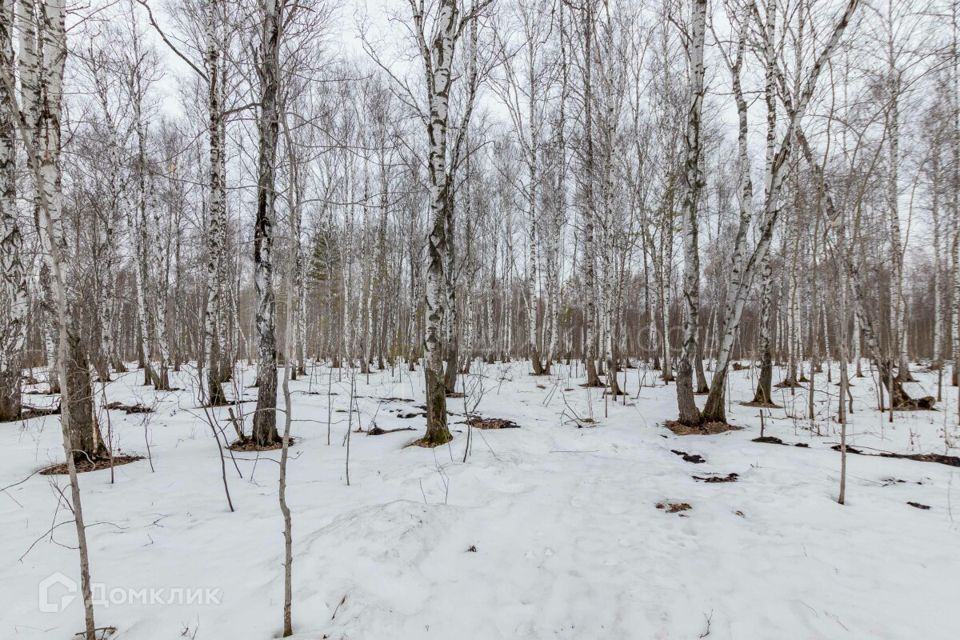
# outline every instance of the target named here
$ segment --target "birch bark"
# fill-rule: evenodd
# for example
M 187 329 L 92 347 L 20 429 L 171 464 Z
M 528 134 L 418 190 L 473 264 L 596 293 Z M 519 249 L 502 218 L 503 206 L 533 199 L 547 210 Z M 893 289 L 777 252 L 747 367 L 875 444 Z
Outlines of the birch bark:
M 21 381 L 23 350 L 26 337 L 26 318 L 29 302 L 27 292 L 26 274 L 22 260 L 23 252 L 23 238 L 18 221 L 16 197 L 16 143 L 15 106 L 11 97 L 4 91 L 0 96 L 0 264 L 2 283 L 0 298 L 3 306 L 0 339 L 0 422 L 18 420 L 21 414 Z M 10 28 L 0 26 L 0 64 L 4 64 L 4 73 L 13 78 L 13 35 Z M 14 0 L 3 0 L 0 4 L 0 24 L 12 25 L 14 21 Z
M 681 212 L 682 217 L 684 244 L 684 266 L 683 295 L 685 312 L 681 355 L 678 363 L 676 384 L 679 416 L 678 421 L 682 424 L 692 426 L 701 423 L 701 414 L 695 403 L 693 383 L 693 361 L 696 355 L 699 276 L 698 233 L 698 209 L 703 180 L 700 167 L 701 143 L 701 122 L 704 93 L 704 48 L 707 6 L 707 0 L 693 0 L 692 31 L 690 35 L 689 54 L 690 77 L 687 98 L 687 115 L 684 145 L 684 186 Z
M 279 127 L 278 93 L 280 80 L 279 61 L 284 0 L 261 0 L 263 28 L 258 70 L 260 85 L 260 107 L 258 159 L 257 207 L 254 234 L 254 277 L 257 301 L 256 314 L 256 327 L 258 340 L 257 405 L 253 420 L 253 439 L 257 446 L 268 447 L 280 442 L 276 424 L 277 390 L 277 355 L 275 305 L 272 254 L 274 237 L 276 162 Z M 291 354 L 286 353 L 288 368 Z

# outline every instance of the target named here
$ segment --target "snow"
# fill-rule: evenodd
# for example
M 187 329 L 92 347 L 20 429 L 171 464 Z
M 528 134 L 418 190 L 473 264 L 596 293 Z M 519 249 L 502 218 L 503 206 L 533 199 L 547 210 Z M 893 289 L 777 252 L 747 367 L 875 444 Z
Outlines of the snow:
M 674 436 L 661 423 L 676 416 L 675 390 L 644 370 L 628 370 L 626 406 L 579 387 L 564 365 L 553 378 L 530 376 L 528 363 L 475 365 L 468 387 L 483 385 L 479 414 L 515 420 L 523 428 L 475 432 L 472 454 L 464 464 L 464 399 L 449 400 L 455 441 L 435 450 L 406 446 L 423 429 L 424 417 L 398 418 L 423 403 L 422 376 L 403 367 L 356 377 L 360 426 L 417 428 L 374 437 L 351 433 L 349 487 L 343 470 L 351 372 L 332 370 L 332 445 L 327 446 L 328 368 L 314 365 L 310 378 L 292 382 L 296 444 L 291 450 L 288 493 L 294 532 L 294 628 L 300 640 L 454 638 L 795 638 L 948 639 L 960 631 L 960 525 L 960 500 L 953 488 L 958 469 L 940 464 L 850 454 L 846 507 L 836 503 L 841 455 L 828 447 L 838 442 L 837 425 L 827 419 L 827 401 L 835 409 L 837 388 L 817 376 L 818 425 L 812 433 L 806 415 L 806 389 L 775 391 L 786 408 L 767 411 L 766 433 L 810 448 L 751 443 L 759 433 L 759 409 L 733 404 L 728 418 L 745 429 L 712 436 Z M 283 540 L 277 490 L 279 452 L 235 454 L 242 479 L 228 458 L 228 479 L 236 513 L 227 511 L 216 444 L 195 400 L 195 379 L 185 372 L 171 377 L 184 391 L 156 394 L 134 370 L 107 386 L 108 400 L 156 406 L 156 414 L 110 413 L 115 447 L 144 455 L 148 436 L 155 473 L 146 460 L 117 468 L 113 485 L 106 470 L 81 475 L 94 581 L 118 596 L 97 610 L 97 624 L 117 626 L 124 640 L 272 638 L 281 630 Z M 0 638 L 68 638 L 83 627 L 79 600 L 52 614 L 38 609 L 38 584 L 53 573 L 78 577 L 75 534 L 52 485 L 52 477 L 35 475 L 0 494 Z M 948 411 L 897 413 L 893 425 L 877 412 L 873 382 L 854 378 L 856 403 L 849 428 L 850 445 L 892 452 L 960 453 L 944 446 L 944 434 L 960 442 Z M 0 488 L 19 482 L 41 467 L 63 460 L 57 416 L 0 426 Z M 752 397 L 750 370 L 730 374 L 734 402 Z M 909 391 L 935 394 L 935 374 L 921 372 Z M 736 483 L 702 484 L 691 475 L 739 473 Z M 661 501 L 688 502 L 692 510 L 671 515 L 655 507 Z M 137 589 L 158 591 L 157 603 L 122 595 Z M 204 603 L 177 597 L 177 590 L 213 593 Z M 254 373 L 248 367 L 237 384 L 249 400 Z M 945 384 L 942 407 L 957 407 L 957 390 Z M 707 463 L 691 465 L 670 449 L 701 454 Z M 597 419 L 597 426 L 577 429 L 572 413 Z M 931 506 L 927 511 L 908 506 L 908 500 Z

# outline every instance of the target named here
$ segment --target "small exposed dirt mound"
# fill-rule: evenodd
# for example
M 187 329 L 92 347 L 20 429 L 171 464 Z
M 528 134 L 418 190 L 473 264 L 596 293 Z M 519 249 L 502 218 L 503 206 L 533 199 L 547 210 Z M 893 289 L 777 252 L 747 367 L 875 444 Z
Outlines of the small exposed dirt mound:
M 114 410 L 121 410 L 128 414 L 140 414 L 153 413 L 153 408 L 147 407 L 141 404 L 127 405 L 120 402 L 112 402 L 107 405 L 107 409 Z
M 735 430 L 739 430 L 742 428 L 722 422 L 708 422 L 693 426 L 688 426 L 676 421 L 666 421 L 663 425 L 676 435 L 713 435 Z
M 484 418 L 480 416 L 471 416 L 465 421 L 468 425 L 474 428 L 486 430 L 505 429 L 520 428 L 520 425 L 510 420 L 494 418 Z
M 708 483 L 721 483 L 736 482 L 739 477 L 737 473 L 729 473 L 724 476 L 713 475 L 709 476 L 691 476 L 696 480 Z
M 846 448 L 846 452 L 849 454 L 868 455 L 870 454 L 865 454 L 860 450 L 855 448 L 848 445 Z M 831 449 L 837 451 L 841 451 L 841 445 L 837 444 L 832 446 Z
M 938 454 L 908 454 L 880 453 L 880 457 L 899 458 L 927 462 L 933 462 L 955 467 L 960 467 L 960 458 L 954 456 L 950 456 Z
M 667 513 L 680 513 L 692 509 L 692 507 L 689 503 L 683 502 L 678 503 L 668 502 L 661 502 L 656 505 L 657 509 L 663 510 Z
M 881 478 L 881 482 L 883 487 L 889 486 L 893 486 L 899 484 L 914 484 L 921 485 L 925 484 L 921 481 L 907 481 L 902 479 L 891 477 Z
M 882 452 L 874 454 L 867 453 L 849 446 L 845 450 L 849 453 L 867 456 L 904 459 L 925 462 L 938 463 L 954 467 L 960 467 L 960 457 L 929 453 L 927 454 L 903 454 L 888 452 Z M 840 451 L 840 445 L 834 445 L 830 448 L 836 451 Z
M 671 452 L 682 457 L 684 461 L 689 462 L 695 464 L 700 464 L 706 462 L 704 458 L 698 454 L 689 454 L 683 451 L 679 450 L 671 450 Z
M 282 449 L 282 435 L 281 439 L 271 445 L 263 446 L 257 445 L 253 438 L 249 437 L 245 437 L 230 444 L 228 448 L 233 451 L 247 452 L 266 451 L 270 451 Z M 289 446 L 293 446 L 297 441 L 291 436 L 289 439 Z
M 416 431 L 411 427 L 406 427 L 387 429 L 383 429 L 377 426 L 374 426 L 366 432 L 368 436 L 374 436 L 397 432 L 402 431 Z
M 895 410 L 909 411 L 914 410 L 935 410 L 936 398 L 932 396 L 923 396 L 925 397 L 904 399 L 895 406 Z
M 783 445 L 783 441 L 779 438 L 772 436 L 762 436 L 752 439 L 753 442 L 774 444 Z
M 111 468 L 111 461 L 109 457 L 91 459 L 85 458 L 76 462 L 75 463 L 77 473 L 82 473 L 107 469 Z M 64 462 L 46 468 L 40 471 L 40 475 L 64 475 L 68 474 L 68 464 Z M 112 466 L 115 467 L 142 460 L 143 456 L 131 455 L 118 455 L 113 456 Z

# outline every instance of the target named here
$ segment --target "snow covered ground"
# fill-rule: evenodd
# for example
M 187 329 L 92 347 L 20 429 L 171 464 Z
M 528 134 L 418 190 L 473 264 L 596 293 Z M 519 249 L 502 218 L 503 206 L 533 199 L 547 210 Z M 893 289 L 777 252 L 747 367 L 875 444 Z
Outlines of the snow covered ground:
M 464 399 L 450 400 L 455 441 L 435 450 L 404 446 L 421 432 L 425 419 L 417 414 L 423 397 L 421 375 L 401 368 L 357 376 L 352 428 L 416 428 L 378 436 L 351 433 L 349 487 L 345 472 L 350 373 L 317 366 L 308 379 L 293 382 L 295 423 L 288 494 L 294 526 L 294 623 L 298 639 L 528 638 L 951 639 L 960 635 L 960 469 L 928 462 L 850 455 L 846 507 L 836 504 L 840 463 L 837 429 L 826 409 L 835 410 L 837 387 L 817 376 L 817 421 L 806 420 L 806 389 L 775 392 L 785 409 L 767 410 L 766 433 L 810 448 L 751 443 L 759 433 L 759 410 L 735 404 L 752 396 L 750 371 L 733 372 L 730 420 L 745 429 L 712 436 L 675 436 L 661 424 L 676 415 L 675 390 L 641 369 L 627 371 L 627 404 L 606 402 L 598 390 L 583 390 L 562 365 L 551 378 L 530 377 L 527 364 L 477 365 L 466 383 L 481 415 L 514 420 L 523 428 L 475 432 L 472 454 L 464 464 Z M 281 625 L 283 540 L 277 490 L 279 452 L 235 454 L 226 467 L 235 513 L 228 512 L 217 448 L 186 373 L 175 379 L 184 391 L 156 394 L 132 371 L 107 387 L 108 400 L 156 406 L 156 414 L 109 413 L 115 448 L 152 457 L 114 470 L 81 475 L 94 581 L 108 601 L 97 608 L 97 624 L 117 626 L 123 640 L 258 639 L 276 637 Z M 72 524 L 58 504 L 57 477 L 29 474 L 63 458 L 56 416 L 0 425 L 0 508 L 0 639 L 68 638 L 82 627 L 82 605 L 70 592 L 79 571 Z M 892 425 L 877 412 L 873 382 L 857 379 L 849 443 L 866 451 L 947 453 L 944 434 L 960 442 L 948 411 L 898 413 Z M 911 391 L 935 394 L 935 375 L 921 372 Z M 690 503 L 692 509 L 675 515 L 655 508 L 662 501 Z M 703 483 L 691 476 L 739 474 L 737 483 Z M 572 415 L 595 417 L 598 426 L 578 429 Z M 946 385 L 944 406 L 956 407 L 958 390 Z M 670 450 L 699 454 L 706 462 L 694 465 Z M 332 416 L 331 445 L 327 444 L 328 415 Z M 247 369 L 242 385 L 255 379 Z

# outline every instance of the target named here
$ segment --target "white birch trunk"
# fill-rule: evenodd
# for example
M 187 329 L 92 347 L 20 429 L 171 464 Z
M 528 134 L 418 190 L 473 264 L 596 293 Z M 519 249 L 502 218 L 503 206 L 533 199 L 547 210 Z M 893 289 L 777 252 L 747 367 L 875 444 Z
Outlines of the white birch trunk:
M 257 406 L 253 421 L 253 439 L 257 446 L 268 447 L 280 442 L 276 425 L 277 387 L 278 380 L 275 305 L 272 253 L 274 239 L 273 226 L 275 217 L 276 179 L 276 159 L 279 131 L 279 116 L 278 97 L 280 78 L 279 61 L 282 33 L 284 0 L 261 0 L 260 6 L 263 24 L 258 73 L 260 86 L 257 204 L 254 234 L 254 276 L 256 295 L 256 329 L 258 341 L 257 394 Z M 286 366 L 290 367 L 288 352 Z
M 16 190 L 16 117 L 13 97 L 4 90 L 0 95 L 0 264 L 2 283 L 0 298 L 3 305 L 0 338 L 0 422 L 19 419 L 21 411 L 21 377 L 23 352 L 26 336 L 26 319 L 29 303 L 25 268 L 22 262 L 23 240 L 17 215 Z M 4 64 L 4 74 L 13 79 L 13 35 L 11 29 L 0 27 L 0 64 Z M 0 21 L 11 26 L 14 21 L 14 0 L 1 0 L 0 5 Z

